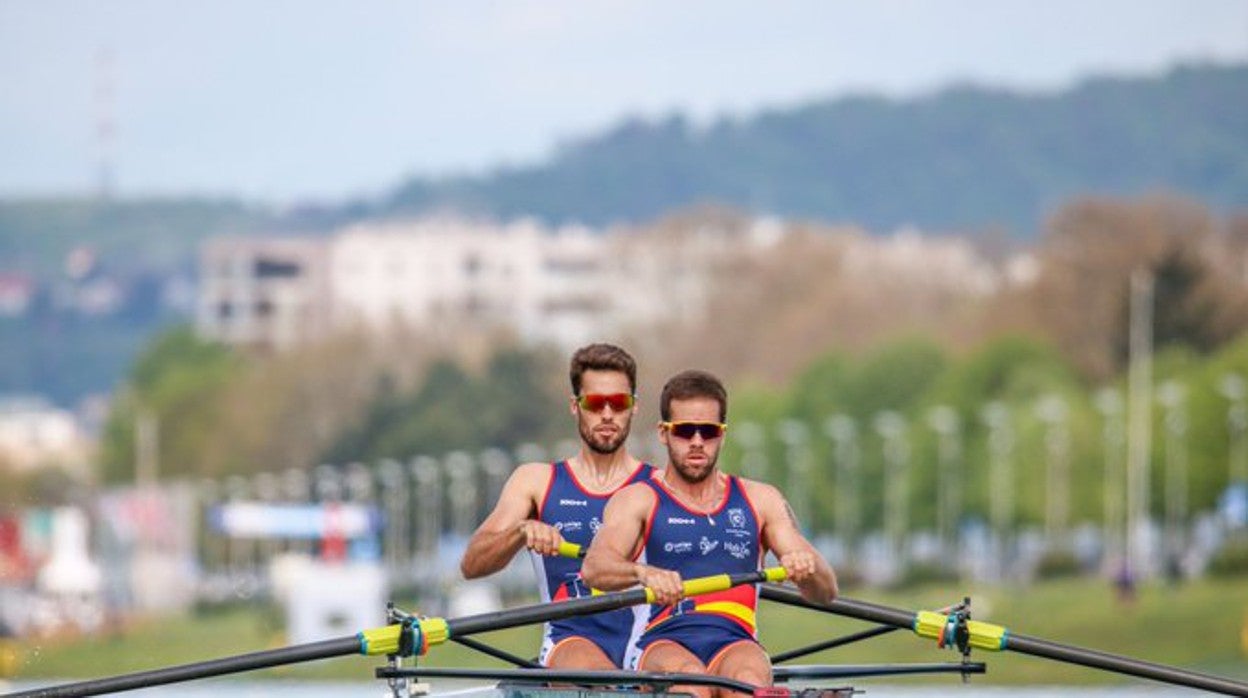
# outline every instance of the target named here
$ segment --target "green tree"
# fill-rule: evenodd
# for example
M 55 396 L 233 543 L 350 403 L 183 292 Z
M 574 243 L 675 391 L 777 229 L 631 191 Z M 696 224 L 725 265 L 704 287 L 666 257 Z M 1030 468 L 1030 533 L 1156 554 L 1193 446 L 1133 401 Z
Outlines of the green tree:
M 209 446 L 222 422 L 221 399 L 231 380 L 239 374 L 241 365 L 237 357 L 221 345 L 199 339 L 190 327 L 180 326 L 161 335 L 140 355 L 133 368 L 127 385 L 117 396 L 104 429 L 101 444 L 103 479 L 109 483 L 134 478 L 136 457 L 136 423 L 140 415 L 151 415 L 157 427 L 158 461 L 162 476 L 173 475 L 214 474 L 216 469 L 206 456 L 213 450 Z

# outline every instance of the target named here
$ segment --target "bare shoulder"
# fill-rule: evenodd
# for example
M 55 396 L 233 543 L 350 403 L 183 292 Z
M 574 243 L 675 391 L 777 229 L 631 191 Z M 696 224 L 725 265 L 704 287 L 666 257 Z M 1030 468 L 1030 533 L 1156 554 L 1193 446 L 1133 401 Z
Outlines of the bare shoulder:
M 777 487 L 768 483 L 741 477 L 739 479 L 747 495 L 756 506 L 764 506 L 782 504 L 786 499 Z
M 538 462 L 529 462 L 517 466 L 510 476 L 508 482 L 508 486 L 530 494 L 539 498 L 544 492 L 552 475 L 552 467 L 550 463 Z
M 774 485 L 742 478 L 742 483 L 747 496 L 753 504 L 758 515 L 769 525 L 785 523 L 791 523 L 797 525 L 795 517 L 783 493 Z

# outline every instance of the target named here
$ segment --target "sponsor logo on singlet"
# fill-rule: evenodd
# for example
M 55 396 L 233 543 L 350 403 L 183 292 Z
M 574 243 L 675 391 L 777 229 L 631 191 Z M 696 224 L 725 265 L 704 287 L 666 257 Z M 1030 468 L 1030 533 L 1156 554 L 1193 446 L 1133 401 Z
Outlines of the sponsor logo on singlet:
M 696 524 L 695 519 L 691 518 L 680 517 L 672 516 L 667 517 L 667 523 L 671 524 L 692 525 Z
M 582 500 L 561 498 L 558 503 L 562 506 L 582 506 L 580 507 L 588 506 L 588 500 Z
M 725 529 L 725 533 L 736 538 L 747 538 L 752 537 L 752 533 L 748 526 L 747 518 L 744 509 L 737 507 L 729 509 L 727 512 L 729 527 Z
M 689 541 L 674 542 L 669 541 L 664 544 L 665 552 L 681 554 L 690 552 L 693 550 L 694 544 Z

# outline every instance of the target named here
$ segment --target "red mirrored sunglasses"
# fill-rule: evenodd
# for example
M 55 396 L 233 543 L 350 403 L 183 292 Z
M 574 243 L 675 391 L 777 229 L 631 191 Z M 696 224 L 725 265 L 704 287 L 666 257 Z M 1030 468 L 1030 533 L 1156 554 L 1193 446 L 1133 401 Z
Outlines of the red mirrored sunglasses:
M 578 404 L 582 410 L 595 413 L 603 411 L 606 406 L 610 406 L 613 412 L 622 412 L 632 408 L 635 403 L 635 395 L 626 393 L 602 394 L 588 393 L 577 398 Z

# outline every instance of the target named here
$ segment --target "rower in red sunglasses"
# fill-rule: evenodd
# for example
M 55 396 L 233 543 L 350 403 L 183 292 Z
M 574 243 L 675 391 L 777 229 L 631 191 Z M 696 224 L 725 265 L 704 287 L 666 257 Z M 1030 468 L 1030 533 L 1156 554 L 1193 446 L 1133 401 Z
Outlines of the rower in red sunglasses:
M 527 463 L 518 467 L 505 484 L 495 508 L 472 536 L 461 562 L 461 573 L 469 579 L 491 574 L 504 568 L 521 549 L 529 549 L 538 577 L 541 596 L 545 602 L 590 595 L 590 589 L 580 578 L 581 559 L 556 557 L 565 540 L 587 549 L 602 521 L 604 506 L 611 495 L 623 486 L 648 478 L 654 468 L 631 455 L 624 446 L 636 411 L 636 369 L 634 359 L 622 348 L 608 344 L 592 344 L 573 353 L 569 374 L 572 390 L 568 409 L 576 423 L 581 442 L 579 454 L 553 463 Z M 644 621 L 645 607 L 637 607 L 546 623 L 538 660 L 547 667 L 563 669 L 605 670 L 622 667 L 627 649 L 633 645 Z

